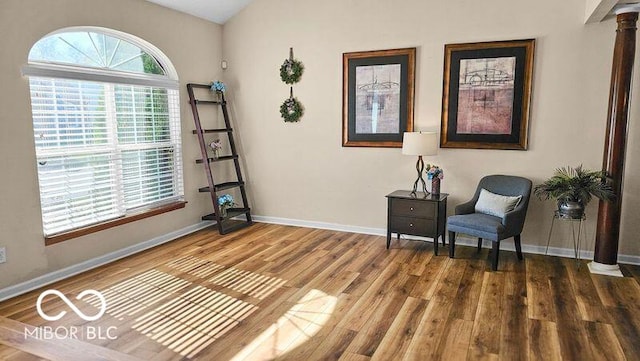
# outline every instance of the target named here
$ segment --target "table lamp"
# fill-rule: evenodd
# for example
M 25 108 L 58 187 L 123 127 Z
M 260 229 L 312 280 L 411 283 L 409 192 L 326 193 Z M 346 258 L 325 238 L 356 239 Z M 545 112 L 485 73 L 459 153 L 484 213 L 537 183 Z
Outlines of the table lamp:
M 418 177 L 414 183 L 411 194 L 416 196 L 417 192 L 418 183 L 421 182 L 423 191 L 426 197 L 429 193 L 426 188 L 425 180 L 423 179 L 424 163 L 422 156 L 436 155 L 439 143 L 437 133 L 433 132 L 405 132 L 403 138 L 402 154 L 409 155 L 417 155 L 418 159 L 416 163 L 416 170 L 418 174 Z

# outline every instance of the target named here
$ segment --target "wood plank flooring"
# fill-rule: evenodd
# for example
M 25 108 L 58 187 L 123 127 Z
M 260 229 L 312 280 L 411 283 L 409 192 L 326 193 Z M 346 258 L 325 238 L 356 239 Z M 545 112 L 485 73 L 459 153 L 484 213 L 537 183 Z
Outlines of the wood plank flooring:
M 76 296 L 86 289 L 98 290 L 107 298 L 107 312 L 97 321 L 83 321 L 64 301 L 54 295 L 45 297 L 41 307 L 49 316 L 68 311 L 60 321 L 45 321 L 36 313 L 36 300 L 44 288 L 0 303 L 0 360 L 352 360 L 356 361 L 385 360 L 640 360 L 640 266 L 623 266 L 624 279 L 590 275 L 584 261 L 578 266 L 574 260 L 527 254 L 520 263 L 512 252 L 501 252 L 498 272 L 490 272 L 487 248 L 476 254 L 475 247 L 458 247 L 455 259 L 433 255 L 432 243 L 394 239 L 390 250 L 386 250 L 384 237 L 275 225 L 259 224 L 223 237 L 210 228 L 49 286 L 64 293 L 85 315 L 94 315 L 99 311 L 100 300 L 87 296 L 77 301 Z M 23 336 L 21 329 L 47 326 L 61 331 L 73 327 L 85 333 L 76 339 L 46 340 Z M 88 330 L 109 330 L 114 339 L 86 336 Z

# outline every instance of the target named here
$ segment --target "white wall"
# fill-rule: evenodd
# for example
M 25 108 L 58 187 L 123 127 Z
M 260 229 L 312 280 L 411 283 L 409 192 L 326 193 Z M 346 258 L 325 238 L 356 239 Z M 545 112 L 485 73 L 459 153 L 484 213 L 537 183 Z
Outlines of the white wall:
M 197 142 L 191 131 L 193 122 L 184 89 L 187 82 L 207 82 L 217 78 L 221 56 L 221 26 L 140 0 L 62 0 L 52 1 L 30 0 L 3 0 L 0 4 L 0 48 L 2 52 L 0 59 L 0 164 L 0 245 L 7 248 L 8 262 L 0 265 L 0 288 L 27 280 L 43 274 L 196 224 L 211 206 L 206 197 L 197 193 L 197 188 L 206 184 L 202 168 L 193 162 L 199 155 Z M 186 208 L 46 247 L 44 243 L 40 211 L 28 79 L 21 76 L 20 68 L 27 62 L 28 52 L 34 43 L 49 32 L 62 28 L 83 25 L 101 26 L 130 33 L 154 44 L 170 58 L 177 70 L 180 80 L 185 179 Z
M 415 118 L 416 130 L 439 130 L 441 111 L 443 55 L 444 44 L 455 43 L 536 38 L 533 92 L 528 151 L 440 149 L 438 156 L 426 159 L 444 167 L 443 191 L 450 193 L 449 214 L 455 205 L 470 198 L 481 176 L 496 173 L 522 175 L 539 184 L 559 166 L 582 164 L 594 170 L 601 167 L 615 26 L 615 20 L 584 26 L 585 0 L 523 2 L 506 0 L 476 1 L 373 0 L 365 2 L 353 0 L 260 0 L 254 2 L 223 26 L 223 55 L 230 65 L 224 76 L 230 87 L 229 96 L 241 137 L 254 213 L 259 215 L 378 228 L 386 228 L 386 195 L 396 189 L 409 189 L 415 177 L 414 157 L 403 156 L 399 149 L 341 147 L 342 71 L 342 52 L 409 47 L 418 47 L 417 62 Z M 627 158 L 628 162 L 620 247 L 622 254 L 640 255 L 640 244 L 636 241 L 640 229 L 638 200 L 640 193 L 639 171 L 634 167 L 640 156 L 637 101 L 633 104 Z M 288 95 L 289 87 L 279 80 L 279 67 L 288 55 L 289 47 L 294 47 L 295 56 L 305 64 L 305 74 L 293 90 L 307 110 L 299 124 L 284 123 L 279 115 L 279 106 Z M 555 204 L 533 200 L 523 235 L 523 242 L 532 245 L 545 245 Z M 588 210 L 588 248 L 593 249 L 597 204 L 593 201 Z M 553 245 L 570 248 L 569 238 Z

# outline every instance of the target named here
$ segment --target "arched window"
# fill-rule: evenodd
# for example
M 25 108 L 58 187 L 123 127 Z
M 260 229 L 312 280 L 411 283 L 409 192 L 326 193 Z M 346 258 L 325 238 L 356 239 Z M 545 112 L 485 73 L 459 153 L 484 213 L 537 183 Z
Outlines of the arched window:
M 44 233 L 46 238 L 137 214 L 183 200 L 184 193 L 182 176 L 178 81 L 176 72 L 168 58 L 154 46 L 136 37 L 109 29 L 84 27 L 63 29 L 46 36 L 35 43 L 29 54 L 29 63 L 23 69 L 23 74 L 29 76 L 35 143 Z

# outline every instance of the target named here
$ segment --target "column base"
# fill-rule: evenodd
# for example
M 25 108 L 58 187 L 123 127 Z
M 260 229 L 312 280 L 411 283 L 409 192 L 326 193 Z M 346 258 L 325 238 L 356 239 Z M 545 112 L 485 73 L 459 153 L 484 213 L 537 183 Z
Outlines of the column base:
M 594 261 L 589 263 L 588 262 L 588 267 L 591 273 L 595 274 L 618 277 L 625 277 L 621 272 L 618 264 L 611 265 L 599 263 Z

